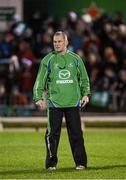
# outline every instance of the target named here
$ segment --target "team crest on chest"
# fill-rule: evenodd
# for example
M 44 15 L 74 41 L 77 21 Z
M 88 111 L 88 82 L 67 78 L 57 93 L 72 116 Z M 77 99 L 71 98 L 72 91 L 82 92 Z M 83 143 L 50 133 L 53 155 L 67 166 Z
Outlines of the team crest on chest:
M 72 68 L 73 67 L 73 63 L 70 63 L 69 62 L 68 67 Z
M 56 65 L 55 63 L 54 68 L 57 69 L 59 68 L 57 63 Z

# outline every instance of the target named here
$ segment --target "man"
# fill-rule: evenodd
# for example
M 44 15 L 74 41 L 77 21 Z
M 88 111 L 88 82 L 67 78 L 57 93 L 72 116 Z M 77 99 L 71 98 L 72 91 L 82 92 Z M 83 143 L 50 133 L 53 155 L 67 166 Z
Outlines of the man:
M 34 87 L 33 91 L 36 104 L 42 110 L 45 106 L 43 98 L 43 92 L 46 84 L 47 89 L 48 119 L 48 126 L 45 137 L 47 153 L 46 160 L 46 169 L 56 169 L 57 161 L 58 163 L 57 153 L 63 115 L 65 116 L 67 129 L 72 152 L 76 167 L 76 169 L 85 169 L 87 166 L 87 158 L 81 126 L 80 117 L 80 105 L 85 106 L 89 101 L 90 88 L 89 83 L 89 79 L 83 62 L 79 56 L 74 53 L 67 50 L 68 40 L 66 35 L 63 31 L 59 31 L 54 34 L 53 39 L 54 51 L 45 56 L 41 62 L 39 70 Z

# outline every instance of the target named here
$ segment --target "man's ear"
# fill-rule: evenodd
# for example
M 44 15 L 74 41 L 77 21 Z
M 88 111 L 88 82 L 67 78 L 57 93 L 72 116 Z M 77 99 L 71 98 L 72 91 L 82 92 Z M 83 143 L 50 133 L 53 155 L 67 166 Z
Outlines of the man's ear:
M 67 39 L 65 43 L 66 44 L 66 48 L 67 47 L 69 43 Z

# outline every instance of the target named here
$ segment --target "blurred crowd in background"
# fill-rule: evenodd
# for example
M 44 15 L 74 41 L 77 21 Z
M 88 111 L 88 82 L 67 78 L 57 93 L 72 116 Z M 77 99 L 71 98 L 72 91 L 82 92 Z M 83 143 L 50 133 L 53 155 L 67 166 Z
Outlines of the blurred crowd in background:
M 78 54 L 83 59 L 90 78 L 91 88 L 92 93 L 89 106 L 105 108 L 110 111 L 126 111 L 126 23 L 121 13 L 120 12 L 116 12 L 111 15 L 103 14 L 93 21 L 90 16 L 87 15 L 80 17 L 74 12 L 69 12 L 67 16 L 57 19 L 52 16 L 42 16 L 39 11 L 34 13 L 29 22 L 22 22 L 19 16 L 15 15 L 12 21 L 8 23 L 8 31 L 0 33 L 0 107 L 5 106 L 16 106 L 31 107 L 35 108 L 32 98 L 32 90 L 33 86 L 41 59 L 48 53 L 53 50 L 52 37 L 55 31 L 60 30 L 64 31 L 68 35 L 69 43 L 68 49 Z M 1 109 L 0 113 L 2 113 Z

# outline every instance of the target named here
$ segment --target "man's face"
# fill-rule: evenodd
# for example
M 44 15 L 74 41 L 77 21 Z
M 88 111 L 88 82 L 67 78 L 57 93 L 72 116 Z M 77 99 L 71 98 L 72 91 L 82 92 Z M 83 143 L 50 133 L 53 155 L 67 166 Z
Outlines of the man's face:
M 62 36 L 64 35 L 55 35 L 53 39 L 54 50 L 57 52 L 65 52 L 67 45 L 67 40 Z

